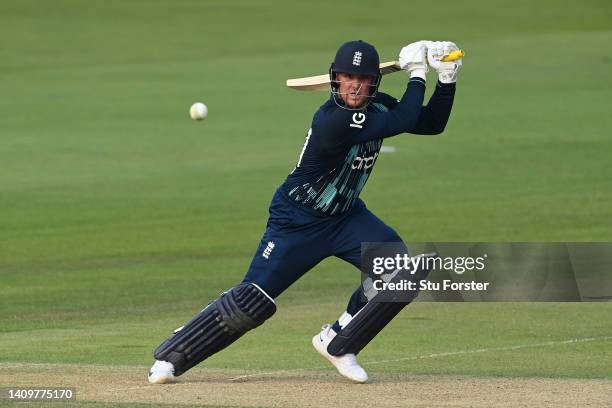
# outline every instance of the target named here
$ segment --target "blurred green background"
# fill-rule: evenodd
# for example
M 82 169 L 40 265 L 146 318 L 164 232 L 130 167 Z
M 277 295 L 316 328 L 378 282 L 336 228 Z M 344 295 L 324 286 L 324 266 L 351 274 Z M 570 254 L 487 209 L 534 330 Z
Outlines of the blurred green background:
M 348 39 L 362 39 L 377 45 L 382 60 L 395 60 L 401 47 L 418 39 L 452 40 L 467 51 L 447 132 L 437 137 L 399 136 L 384 142 L 398 151 L 381 156 L 362 197 L 371 209 L 409 241 L 612 241 L 611 72 L 612 4 L 608 1 L 439 1 L 432 3 L 399 1 L 330 3 L 325 1 L 61 1 L 3 0 L 0 4 L 0 356 L 0 361 L 149 365 L 153 347 L 212 298 L 241 280 L 264 230 L 270 196 L 296 163 L 313 114 L 328 96 L 324 93 L 290 91 L 283 85 L 287 78 L 325 73 L 338 46 Z M 499 304 L 417 304 L 404 314 L 363 354 L 365 361 L 384 358 L 386 344 L 413 354 L 610 335 L 610 303 L 574 304 Z M 279 313 L 261 329 L 206 364 L 215 367 L 272 368 L 318 367 L 324 364 L 309 347 L 310 336 L 326 321 L 335 321 L 360 278 L 357 270 L 332 258 L 314 269 L 279 299 Z M 609 341 L 534 350 L 521 349 L 477 360 L 461 355 L 445 361 L 372 366 L 372 370 L 489 375 L 563 376 L 612 378 Z M 384 78 L 382 89 L 399 97 L 407 77 L 399 73 Z M 211 115 L 203 122 L 189 120 L 188 107 L 197 100 L 207 104 Z

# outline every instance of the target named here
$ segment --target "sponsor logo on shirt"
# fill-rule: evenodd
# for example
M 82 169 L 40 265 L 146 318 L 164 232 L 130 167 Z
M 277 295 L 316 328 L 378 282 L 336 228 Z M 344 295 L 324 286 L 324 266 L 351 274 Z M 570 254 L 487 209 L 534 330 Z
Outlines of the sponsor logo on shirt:
M 351 168 L 354 170 L 365 170 L 369 169 L 374 165 L 376 160 L 378 156 L 378 152 L 377 152 L 370 156 L 368 156 L 362 157 L 358 156 L 354 158 Z
M 366 119 L 366 115 L 364 113 L 358 112 L 359 113 L 355 113 L 352 115 L 352 119 L 353 123 L 350 124 L 350 127 L 363 128 L 362 124 L 364 123 Z

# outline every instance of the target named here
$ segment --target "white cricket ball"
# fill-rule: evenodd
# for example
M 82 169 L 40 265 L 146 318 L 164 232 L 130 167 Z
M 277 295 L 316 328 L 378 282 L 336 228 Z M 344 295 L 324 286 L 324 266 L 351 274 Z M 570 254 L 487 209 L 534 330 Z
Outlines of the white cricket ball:
M 200 102 L 197 102 L 192 105 L 190 109 L 190 115 L 193 120 L 201 120 L 207 117 L 208 113 L 208 109 L 206 105 Z

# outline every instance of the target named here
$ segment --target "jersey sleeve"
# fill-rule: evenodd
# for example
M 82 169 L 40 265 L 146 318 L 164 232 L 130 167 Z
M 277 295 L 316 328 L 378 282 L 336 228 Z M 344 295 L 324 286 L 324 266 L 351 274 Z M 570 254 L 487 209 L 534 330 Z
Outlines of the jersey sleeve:
M 389 109 L 389 110 L 394 109 L 399 102 L 396 98 L 388 94 L 378 92 L 377 97 L 376 95 L 375 102 L 381 103 Z
M 449 84 L 443 84 L 438 81 L 436 88 L 427 105 L 423 107 L 414 128 L 409 133 L 425 135 L 432 135 L 442 133 L 445 128 L 449 118 L 453 104 L 456 87 L 455 83 Z
M 335 150 L 372 140 L 390 137 L 405 132 L 409 132 L 414 129 L 419 117 L 425 93 L 425 82 L 419 78 L 414 78 L 409 81 L 408 86 L 402 98 L 393 108 L 386 112 L 365 112 L 342 109 L 335 109 L 321 117 L 313 123 L 313 132 L 320 135 L 321 148 L 328 150 Z

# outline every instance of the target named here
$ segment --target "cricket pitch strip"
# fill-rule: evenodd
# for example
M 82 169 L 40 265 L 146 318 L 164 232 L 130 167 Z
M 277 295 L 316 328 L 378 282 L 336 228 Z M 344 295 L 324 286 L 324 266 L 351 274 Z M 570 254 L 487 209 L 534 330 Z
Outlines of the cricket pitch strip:
M 348 382 L 334 371 L 280 370 L 261 377 L 253 376 L 237 382 L 230 379 L 250 374 L 244 370 L 236 370 L 197 368 L 182 376 L 177 384 L 149 385 L 146 378 L 148 367 L 62 364 L 0 363 L 0 387 L 62 387 L 75 387 L 77 401 L 96 401 L 110 403 L 149 403 L 159 406 L 163 404 L 244 407 L 297 407 L 330 406 L 356 407 L 360 406 L 395 407 L 545 407 L 606 406 L 612 393 L 612 380 L 530 378 L 510 378 L 454 376 L 441 376 L 373 373 L 370 383 L 361 385 Z

